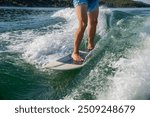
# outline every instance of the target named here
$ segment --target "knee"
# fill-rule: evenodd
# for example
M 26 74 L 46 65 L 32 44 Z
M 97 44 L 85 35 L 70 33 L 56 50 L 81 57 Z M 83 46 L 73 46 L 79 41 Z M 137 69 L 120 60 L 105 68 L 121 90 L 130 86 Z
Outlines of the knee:
M 79 26 L 80 30 L 84 31 L 85 30 L 87 26 L 87 22 L 81 21 L 83 22 L 80 22 Z
M 96 27 L 98 23 L 97 19 L 95 20 L 93 20 L 89 22 L 89 25 L 92 27 Z
M 98 23 L 97 18 L 94 22 L 94 24 L 96 27 Z

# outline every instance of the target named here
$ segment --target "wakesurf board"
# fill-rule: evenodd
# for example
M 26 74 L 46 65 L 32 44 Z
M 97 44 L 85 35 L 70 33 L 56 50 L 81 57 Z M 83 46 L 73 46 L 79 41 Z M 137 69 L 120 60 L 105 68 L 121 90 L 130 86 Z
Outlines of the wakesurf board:
M 79 64 L 75 63 L 74 62 L 71 56 L 73 54 L 71 53 L 54 61 L 49 62 L 46 66 L 46 68 L 54 70 L 59 70 L 63 71 L 68 70 L 72 70 L 82 68 L 85 64 L 89 63 L 88 62 L 92 57 L 92 51 L 88 52 L 84 51 L 79 51 L 80 55 L 84 60 L 85 61 Z

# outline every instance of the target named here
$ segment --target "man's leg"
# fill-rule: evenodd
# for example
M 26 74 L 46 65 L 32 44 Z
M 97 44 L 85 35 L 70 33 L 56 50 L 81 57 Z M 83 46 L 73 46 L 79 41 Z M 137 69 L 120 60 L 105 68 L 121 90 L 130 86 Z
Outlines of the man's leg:
M 99 10 L 97 7 L 97 9 L 93 11 L 88 13 L 88 49 L 91 50 L 94 48 L 94 38 L 96 31 L 97 21 L 98 23 L 97 19 L 98 19 Z
M 82 61 L 84 60 L 80 57 L 79 52 L 79 47 L 81 42 L 84 35 L 85 30 L 87 26 L 87 5 L 78 5 L 75 10 L 76 12 L 79 25 L 77 30 L 75 34 L 74 43 L 74 48 L 73 52 L 72 57 L 75 61 Z

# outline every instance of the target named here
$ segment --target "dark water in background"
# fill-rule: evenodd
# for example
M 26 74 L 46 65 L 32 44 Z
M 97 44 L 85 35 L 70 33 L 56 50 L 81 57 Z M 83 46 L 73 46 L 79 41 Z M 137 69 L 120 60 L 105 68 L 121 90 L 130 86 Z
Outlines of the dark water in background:
M 97 33 L 95 38 L 96 42 L 96 48 L 94 52 L 94 58 L 84 67 L 82 69 L 69 71 L 54 71 L 45 69 L 45 66 L 48 62 L 71 52 L 73 47 L 73 34 L 77 26 L 77 22 L 75 16 L 74 9 L 69 8 L 63 9 L 39 8 L 6 8 L 2 7 L 0 10 L 0 99 L 150 99 L 150 45 L 150 9 L 106 9 L 100 8 L 99 23 L 97 29 Z M 82 51 L 86 48 L 87 40 L 87 35 L 86 33 L 81 46 Z

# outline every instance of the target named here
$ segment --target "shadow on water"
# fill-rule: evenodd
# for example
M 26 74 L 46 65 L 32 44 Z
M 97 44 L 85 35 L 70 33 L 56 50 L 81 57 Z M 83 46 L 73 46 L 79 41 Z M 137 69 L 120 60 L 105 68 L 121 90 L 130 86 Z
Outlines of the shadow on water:
M 78 70 L 62 71 L 57 72 L 59 71 L 53 71 L 52 75 L 53 73 L 54 75 L 54 79 L 52 80 L 54 88 L 56 92 L 56 94 L 55 94 L 53 99 L 63 99 L 64 95 L 65 97 L 70 91 L 71 93 L 72 88 L 75 88 L 78 82 L 78 78 L 77 80 L 75 76 L 80 73 L 81 69 L 78 69 Z
M 1 53 L 0 56 L 1 59 L 0 64 L 0 99 L 6 99 L 10 100 L 21 99 L 21 100 L 26 99 L 52 99 L 50 100 L 56 99 L 60 99 L 65 96 L 69 89 L 70 91 L 71 89 L 69 85 L 77 74 L 81 71 L 80 70 L 70 71 L 60 72 L 62 71 L 47 71 L 45 72 L 35 68 L 35 67 L 31 65 L 26 63 L 22 60 L 20 60 L 18 54 L 12 53 Z

